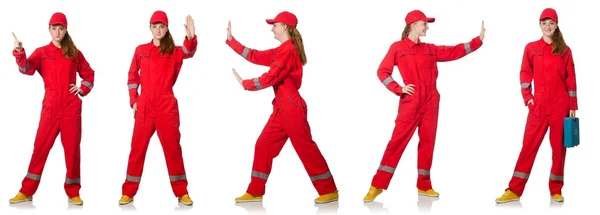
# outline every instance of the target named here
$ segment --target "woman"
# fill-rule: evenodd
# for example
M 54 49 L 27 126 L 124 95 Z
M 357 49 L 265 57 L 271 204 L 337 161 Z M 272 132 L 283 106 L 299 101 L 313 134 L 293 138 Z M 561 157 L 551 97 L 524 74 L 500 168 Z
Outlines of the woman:
M 272 161 L 280 152 L 282 148 L 289 138 L 310 177 L 315 188 L 320 196 L 314 200 L 317 204 L 337 201 L 338 197 L 337 188 L 326 161 L 312 138 L 309 124 L 307 120 L 307 106 L 299 91 L 302 81 L 303 66 L 307 62 L 301 35 L 297 29 L 297 19 L 295 15 L 284 10 L 273 19 L 266 19 L 267 23 L 273 25 L 272 30 L 275 38 L 282 43 L 278 48 L 261 51 L 246 47 L 236 40 L 231 34 L 231 24 L 228 25 L 226 44 L 248 61 L 255 64 L 270 67 L 269 71 L 256 78 L 244 80 L 233 70 L 235 76 L 245 90 L 254 91 L 265 89 L 272 86 L 276 95 L 273 101 L 273 111 L 261 134 L 256 142 L 254 160 L 251 176 L 251 181 L 246 193 L 240 197 L 236 198 L 236 202 L 252 202 L 261 201 L 265 191 L 265 185 L 272 168 Z
M 65 154 L 66 170 L 66 175 L 64 187 L 70 203 L 81 206 L 83 202 L 79 195 L 80 187 L 80 156 L 82 99 L 78 96 L 87 96 L 91 91 L 94 84 L 94 72 L 82 53 L 75 45 L 67 29 L 67 19 L 64 13 L 57 12 L 52 15 L 49 22 L 49 31 L 52 39 L 49 44 L 35 49 L 28 58 L 20 40 L 13 34 L 15 41 L 15 47 L 13 51 L 19 70 L 22 74 L 32 76 L 37 71 L 43 79 L 45 87 L 45 92 L 39 124 L 34 144 L 34 148 L 27 174 L 23 180 L 21 189 L 15 197 L 10 199 L 9 203 L 17 203 L 30 201 L 38 188 L 45 163 L 52 147 L 59 133 Z M 77 73 L 82 80 L 80 86 L 75 85 Z
M 194 22 L 191 16 L 187 16 L 186 25 L 186 36 L 182 46 L 176 46 L 168 28 L 169 24 L 167 14 L 162 11 L 155 11 L 150 19 L 150 30 L 154 38 L 148 43 L 142 44 L 136 47 L 129 71 L 128 84 L 130 103 L 135 121 L 128 164 L 126 179 L 122 187 L 122 196 L 118 203 L 122 205 L 131 203 L 138 190 L 143 168 L 146 152 L 151 138 L 156 131 L 164 151 L 170 181 L 173 191 L 179 202 L 189 206 L 193 204 L 187 190 L 187 181 L 180 143 L 180 121 L 177 100 L 173 93 L 173 88 L 178 76 L 184 60 L 194 57 L 197 45 Z M 139 85 L 143 86 L 140 95 L 138 91 Z
M 436 87 L 436 82 L 438 74 L 437 62 L 446 62 L 459 59 L 480 48 L 484 37 L 485 30 L 482 22 L 480 35 L 474 38 L 469 43 L 463 43 L 453 46 L 442 46 L 421 42 L 419 38 L 426 35 L 428 28 L 428 23 L 432 23 L 436 20 L 427 16 L 421 11 L 415 10 L 408 13 L 405 19 L 406 25 L 402 34 L 402 39 L 393 43 L 381 63 L 377 72 L 378 78 L 388 90 L 400 97 L 398 113 L 394 130 L 391 139 L 388 144 L 379 167 L 373 179 L 368 193 L 364 198 L 364 202 L 371 202 L 388 187 L 401 156 L 417 127 L 419 127 L 418 168 L 417 188 L 420 195 L 436 197 L 440 194 L 433 190 L 430 179 L 430 171 L 436 135 L 440 96 Z M 392 73 L 394 66 L 398 67 L 405 84 L 404 88 L 392 79 Z
M 577 88 L 573 57 L 571 49 L 566 45 L 558 25 L 558 17 L 556 11 L 551 8 L 547 8 L 540 14 L 539 25 L 543 35 L 539 40 L 528 43 L 525 48 L 520 73 L 521 90 L 525 105 L 529 108 L 525 129 L 522 148 L 516 164 L 512 178 L 504 194 L 496 199 L 496 203 L 504 203 L 518 200 L 522 194 L 532 169 L 535 158 L 548 129 L 550 130 L 549 138 L 552 151 L 552 162 L 549 180 L 549 188 L 552 199 L 561 203 L 564 199 L 562 195 L 564 168 L 566 149 L 563 144 L 563 121 L 565 117 L 576 117 L 576 111 L 578 107 L 576 92 Z M 535 94 L 532 93 L 532 83 L 535 79 Z

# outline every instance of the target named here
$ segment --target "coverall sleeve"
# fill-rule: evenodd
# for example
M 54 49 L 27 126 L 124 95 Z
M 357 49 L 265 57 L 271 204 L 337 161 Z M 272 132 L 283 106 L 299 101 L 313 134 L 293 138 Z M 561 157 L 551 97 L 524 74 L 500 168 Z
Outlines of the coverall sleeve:
M 393 79 L 392 74 L 394 67 L 396 64 L 396 52 L 395 43 L 390 46 L 388 51 L 379 66 L 377 71 L 377 75 L 381 83 L 389 90 L 398 96 L 402 95 L 402 87 Z
M 192 58 L 195 54 L 197 46 L 197 37 L 195 34 L 194 36 L 190 41 L 186 35 L 182 46 L 183 55 L 183 59 L 185 59 Z
M 248 61 L 255 64 L 265 66 L 270 66 L 272 62 L 273 58 L 276 53 L 276 48 L 265 50 L 258 50 L 247 47 L 242 44 L 234 38 L 233 36 L 231 40 L 226 40 L 226 44 L 231 48 L 238 54 Z
M 528 48 L 526 47 L 523 55 L 520 73 L 520 80 L 521 90 L 522 96 L 524 100 L 524 103 L 527 107 L 527 102 L 531 99 L 533 98 L 532 89 L 533 71 L 533 67 L 532 67 L 530 55 L 528 51 Z
M 140 77 L 139 73 L 140 67 L 140 59 L 138 53 L 138 48 L 134 53 L 133 59 L 132 59 L 128 75 L 128 82 L 127 80 L 129 94 L 130 102 L 130 107 L 133 107 L 133 104 L 137 103 L 138 95 L 139 97 L 138 90 L 140 83 Z
M 27 59 L 25 49 L 21 50 L 22 51 L 17 51 L 13 49 L 13 56 L 15 57 L 17 65 L 18 65 L 18 69 L 22 74 L 31 76 L 39 69 L 41 60 L 41 54 L 39 50 L 40 49 L 35 49 L 33 53 Z
M 89 63 L 85 58 L 82 52 L 80 51 L 79 50 L 78 56 L 79 60 L 78 71 L 79 75 L 82 80 L 80 85 L 82 85 L 80 87 L 83 92 L 80 96 L 85 96 L 90 93 L 94 85 L 95 72 L 91 67 Z
M 259 77 L 243 80 L 242 84 L 245 90 L 256 91 L 264 89 L 274 85 L 280 82 L 285 79 L 290 71 L 289 67 L 292 54 L 290 50 L 279 52 L 275 57 L 273 61 L 270 65 L 270 68 L 268 72 L 264 73 Z
M 568 51 L 566 61 L 567 59 L 566 70 L 567 73 L 566 78 L 566 83 L 569 96 L 569 106 L 570 110 L 578 110 L 577 91 L 576 76 L 575 71 L 574 62 L 571 50 L 569 49 Z
M 463 43 L 453 46 L 447 46 L 443 45 L 439 46 L 435 46 L 437 61 L 440 62 L 445 62 L 450 61 L 457 60 L 477 50 L 481 47 L 483 43 L 481 39 L 478 36 L 474 38 L 469 42 Z

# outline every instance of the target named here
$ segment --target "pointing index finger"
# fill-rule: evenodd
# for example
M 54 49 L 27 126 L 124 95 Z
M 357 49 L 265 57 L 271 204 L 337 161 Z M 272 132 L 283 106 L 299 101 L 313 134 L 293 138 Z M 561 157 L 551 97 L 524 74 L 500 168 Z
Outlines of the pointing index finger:
M 13 37 L 14 37 L 14 39 L 18 41 L 18 39 L 14 33 L 15 32 L 11 32 Z

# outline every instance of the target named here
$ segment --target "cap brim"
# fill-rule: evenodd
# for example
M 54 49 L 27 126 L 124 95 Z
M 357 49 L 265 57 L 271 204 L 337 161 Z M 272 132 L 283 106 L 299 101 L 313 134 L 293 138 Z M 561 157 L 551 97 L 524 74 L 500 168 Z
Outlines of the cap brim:
M 167 25 L 165 22 L 161 21 L 154 21 L 156 22 L 151 22 L 151 24 L 155 24 L 160 23 L 166 25 Z
M 61 22 L 55 22 L 50 24 L 51 25 L 59 25 L 66 26 L 66 24 Z
M 277 20 L 273 19 L 266 19 L 266 23 L 269 24 L 273 24 L 279 22 Z
M 436 19 L 432 17 L 428 17 L 428 19 L 427 17 L 425 21 L 427 21 L 429 23 L 434 23 Z
M 555 21 L 557 20 L 553 17 L 549 16 L 544 16 L 546 17 L 542 17 L 538 20 L 542 21 L 540 20 L 550 19 L 554 21 Z

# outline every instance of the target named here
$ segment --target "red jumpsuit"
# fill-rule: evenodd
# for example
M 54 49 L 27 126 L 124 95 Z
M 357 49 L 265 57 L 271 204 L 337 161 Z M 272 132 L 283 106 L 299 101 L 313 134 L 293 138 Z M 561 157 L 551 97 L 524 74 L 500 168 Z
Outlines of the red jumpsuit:
M 533 166 L 536 155 L 549 127 L 549 138 L 552 151 L 552 163 L 549 178 L 549 187 L 551 195 L 562 194 L 564 167 L 566 152 L 563 141 L 563 119 L 569 115 L 569 110 L 578 110 L 576 91 L 576 79 L 571 49 L 567 47 L 567 52 L 559 55 L 552 54 L 552 46 L 541 39 L 526 45 L 524 52 L 520 74 L 521 91 L 525 104 L 529 109 L 524 135 L 522 148 L 516 164 L 512 179 L 507 187 L 520 197 L 521 196 Z M 532 92 L 532 83 L 535 79 L 535 96 Z M 530 99 L 534 101 L 533 105 L 526 104 Z
M 19 71 L 23 74 L 31 76 L 37 71 L 43 79 L 45 87 L 45 93 L 43 101 L 39 124 L 34 144 L 34 148 L 28 171 L 22 183 L 21 193 L 31 196 L 35 193 L 40 183 L 41 176 L 49 153 L 59 133 L 64 150 L 66 166 L 66 175 L 64 186 L 67 195 L 71 198 L 79 196 L 80 185 L 80 161 L 81 123 L 82 101 L 80 97 L 69 92 L 70 84 L 76 84 L 77 72 L 82 80 L 80 88 L 83 92 L 81 96 L 85 96 L 92 91 L 94 80 L 94 71 L 86 60 L 83 54 L 79 50 L 76 57 L 68 59 L 62 55 L 62 49 L 56 47 L 53 43 L 35 49 L 27 59 L 25 50 L 18 52 L 13 49 L 13 55 L 15 56 Z
M 122 195 L 133 197 L 137 192 L 141 178 L 147 149 L 151 138 L 156 131 L 162 146 L 167 165 L 171 185 L 176 198 L 188 194 L 187 187 L 187 181 L 180 143 L 180 120 L 177 100 L 173 92 L 173 87 L 177 79 L 184 60 L 194 56 L 197 45 L 197 36 L 190 40 L 186 37 L 182 46 L 176 46 L 173 53 L 161 55 L 159 46 L 155 46 L 152 42 L 140 45 L 136 49 L 131 64 L 127 81 L 131 106 L 137 102 L 137 108 L 127 171 L 126 179 L 122 187 Z M 138 86 L 142 86 L 141 93 L 138 95 Z
M 400 97 L 398 113 L 391 139 L 388 143 L 379 167 L 372 181 L 372 186 L 382 189 L 387 189 L 401 156 L 417 127 L 419 127 L 418 164 L 418 173 L 417 188 L 423 190 L 432 189 L 430 177 L 430 171 L 436 136 L 440 97 L 436 87 L 436 83 L 438 75 L 437 62 L 443 62 L 457 60 L 480 48 L 482 43 L 478 35 L 469 42 L 451 46 L 441 46 L 420 42 L 415 43 L 407 37 L 392 44 L 380 65 L 376 75 L 387 89 Z M 414 95 L 402 94 L 402 87 L 391 77 L 394 66 L 397 66 L 405 85 L 414 84 Z
M 271 171 L 273 159 L 278 155 L 289 138 L 319 195 L 335 192 L 337 188 L 326 161 L 312 137 L 309 124 L 307 120 L 307 106 L 299 92 L 302 82 L 303 67 L 299 56 L 292 40 L 288 40 L 276 48 L 263 51 L 259 51 L 246 47 L 233 38 L 226 42 L 234 51 L 250 62 L 258 65 L 269 66 L 270 70 L 259 77 L 242 81 L 245 90 L 256 91 L 273 86 L 275 97 L 273 101 L 273 111 L 256 143 L 253 166 L 251 174 L 251 181 L 246 192 L 254 196 L 264 196 L 266 182 Z

